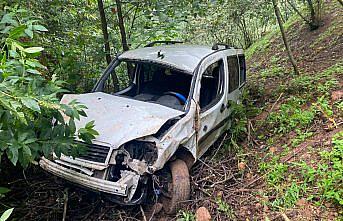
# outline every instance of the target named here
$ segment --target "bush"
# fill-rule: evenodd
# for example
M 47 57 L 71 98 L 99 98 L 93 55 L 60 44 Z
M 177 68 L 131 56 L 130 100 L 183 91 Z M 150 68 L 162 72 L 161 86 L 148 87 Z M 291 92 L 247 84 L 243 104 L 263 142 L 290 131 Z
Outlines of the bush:
M 72 155 L 78 154 L 80 150 L 73 142 L 77 135 L 85 141 L 89 142 L 97 133 L 93 130 L 94 122 L 90 122 L 87 126 L 80 131 L 76 131 L 74 120 L 80 118 L 80 116 L 85 116 L 85 106 L 73 100 L 69 105 L 59 104 L 58 95 L 67 91 L 62 88 L 63 82 L 53 77 L 50 79 L 44 78 L 45 67 L 41 64 L 37 58 L 44 49 L 36 46 L 33 40 L 36 35 L 47 30 L 45 27 L 39 24 L 39 20 L 30 16 L 26 10 L 5 8 L 5 13 L 0 22 L 0 45 L 1 49 L 0 60 L 0 161 L 2 155 L 6 155 L 9 160 L 15 165 L 19 162 L 24 167 L 28 166 L 30 163 L 34 163 L 37 158 L 43 154 L 47 156 L 53 151 L 58 155 L 65 153 Z M 54 126 L 51 125 L 54 119 Z

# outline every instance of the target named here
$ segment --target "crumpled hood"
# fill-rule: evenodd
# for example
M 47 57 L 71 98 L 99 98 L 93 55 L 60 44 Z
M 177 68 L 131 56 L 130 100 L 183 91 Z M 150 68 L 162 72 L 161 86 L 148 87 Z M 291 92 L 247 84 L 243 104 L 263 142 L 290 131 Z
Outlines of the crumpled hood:
M 85 111 L 88 117 L 81 117 L 80 121 L 75 121 L 77 129 L 85 126 L 86 123 L 93 120 L 95 121 L 95 130 L 97 130 L 99 134 L 94 140 L 96 141 L 107 144 L 114 148 L 117 148 L 121 145 L 131 140 L 153 134 L 157 132 L 167 120 L 183 114 L 183 112 L 160 105 L 112 95 L 100 92 L 94 92 L 96 93 L 80 94 L 65 94 L 60 102 L 66 104 L 75 99 L 88 107 Z

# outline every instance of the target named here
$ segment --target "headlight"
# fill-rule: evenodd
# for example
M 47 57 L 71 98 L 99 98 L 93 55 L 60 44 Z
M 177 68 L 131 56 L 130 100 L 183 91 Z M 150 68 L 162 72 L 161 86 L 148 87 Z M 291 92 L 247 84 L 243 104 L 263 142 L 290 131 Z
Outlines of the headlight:
M 151 142 L 134 140 L 129 142 L 124 145 L 124 148 L 129 154 L 132 159 L 136 159 L 142 161 L 144 160 L 148 165 L 152 165 L 156 160 L 158 156 L 157 149 L 155 142 Z

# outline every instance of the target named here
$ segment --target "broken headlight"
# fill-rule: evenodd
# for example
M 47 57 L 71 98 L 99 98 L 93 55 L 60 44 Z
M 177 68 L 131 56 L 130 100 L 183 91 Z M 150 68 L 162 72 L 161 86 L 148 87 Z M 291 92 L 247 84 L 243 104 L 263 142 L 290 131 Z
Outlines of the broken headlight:
M 155 142 L 151 142 L 134 140 L 129 142 L 124 145 L 124 148 L 129 154 L 132 159 L 136 159 L 140 161 L 145 161 L 148 165 L 152 165 L 156 160 L 158 156 L 157 149 Z

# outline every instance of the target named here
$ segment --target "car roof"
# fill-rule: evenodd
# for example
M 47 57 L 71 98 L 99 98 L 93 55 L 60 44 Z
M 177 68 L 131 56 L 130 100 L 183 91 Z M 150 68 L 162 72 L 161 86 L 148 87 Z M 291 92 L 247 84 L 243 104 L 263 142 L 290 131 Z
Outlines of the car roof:
M 216 51 L 211 48 L 212 47 L 207 46 L 177 44 L 173 45 L 165 45 L 161 46 L 147 47 L 131 50 L 125 52 L 119 56 L 119 60 L 129 60 L 147 62 L 151 62 L 160 64 L 168 66 L 185 72 L 192 73 L 195 69 L 201 60 L 208 55 Z M 234 49 L 227 49 L 230 50 L 236 50 Z

